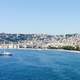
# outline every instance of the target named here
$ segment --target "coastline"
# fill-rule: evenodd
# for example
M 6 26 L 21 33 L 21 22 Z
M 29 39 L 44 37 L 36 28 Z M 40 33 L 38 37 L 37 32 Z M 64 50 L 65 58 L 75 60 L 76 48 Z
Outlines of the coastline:
M 62 52 L 66 51 L 64 52 L 76 53 L 80 53 L 80 51 L 73 50 L 69 50 L 61 49 L 55 49 L 58 51 L 64 51 Z
M 30 50 L 43 51 L 58 51 L 65 52 L 76 53 L 80 53 L 80 51 L 72 50 L 59 49 L 43 49 L 35 48 L 37 49 L 33 48 L 4 48 L 9 50 L 13 49 L 14 50 Z M 2 48 L 0 48 L 0 49 L 4 49 Z

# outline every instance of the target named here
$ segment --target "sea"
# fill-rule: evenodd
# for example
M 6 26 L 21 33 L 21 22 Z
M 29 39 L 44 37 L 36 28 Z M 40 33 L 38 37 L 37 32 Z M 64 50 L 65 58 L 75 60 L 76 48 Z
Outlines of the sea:
M 68 52 L 64 50 L 65 51 L 53 50 L 32 50 L 28 49 L 30 50 L 24 49 L 25 50 L 21 49 L 9 49 L 5 51 L 11 52 L 12 56 L 0 56 L 0 80 L 80 80 L 80 54 L 75 52 Z M 0 52 L 2 52 L 2 49 L 0 49 Z

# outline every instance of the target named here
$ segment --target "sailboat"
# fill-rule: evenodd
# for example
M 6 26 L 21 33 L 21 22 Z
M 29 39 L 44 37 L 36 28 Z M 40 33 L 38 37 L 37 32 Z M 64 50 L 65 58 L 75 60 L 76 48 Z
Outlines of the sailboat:
M 5 42 L 4 40 L 3 51 L 4 52 L 0 53 L 0 56 L 11 56 L 13 55 L 9 52 L 6 52 L 5 47 Z

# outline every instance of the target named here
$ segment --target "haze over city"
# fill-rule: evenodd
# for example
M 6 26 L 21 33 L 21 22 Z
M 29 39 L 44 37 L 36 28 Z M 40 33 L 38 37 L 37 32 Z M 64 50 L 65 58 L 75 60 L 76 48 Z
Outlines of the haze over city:
M 74 33 L 80 33 L 80 0 L 0 0 L 0 32 L 6 32 L 15 33 L 19 32 L 28 33 L 42 33 L 53 34 L 57 34 Z

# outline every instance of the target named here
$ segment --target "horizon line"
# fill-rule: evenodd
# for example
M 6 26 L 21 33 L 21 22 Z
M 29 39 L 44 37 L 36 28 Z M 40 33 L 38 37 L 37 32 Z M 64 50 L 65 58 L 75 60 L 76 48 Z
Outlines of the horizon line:
M 52 35 L 60 35 L 73 34 L 80 34 L 80 33 L 76 32 L 78 33 L 75 32 L 71 33 L 64 33 L 60 34 L 62 33 L 57 34 L 53 34 L 42 32 L 36 33 L 38 32 L 0 32 L 0 33 L 9 34 L 39 34 Z

